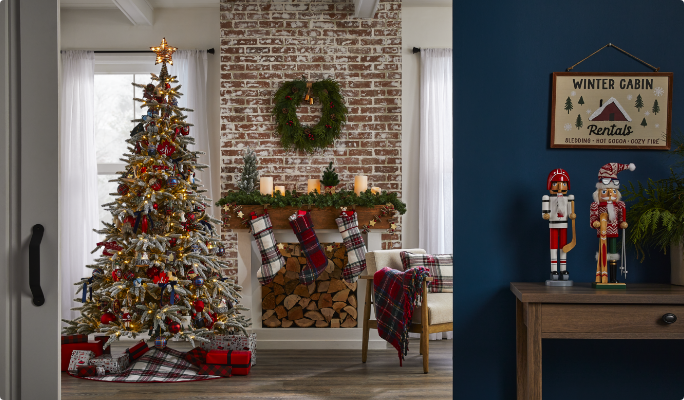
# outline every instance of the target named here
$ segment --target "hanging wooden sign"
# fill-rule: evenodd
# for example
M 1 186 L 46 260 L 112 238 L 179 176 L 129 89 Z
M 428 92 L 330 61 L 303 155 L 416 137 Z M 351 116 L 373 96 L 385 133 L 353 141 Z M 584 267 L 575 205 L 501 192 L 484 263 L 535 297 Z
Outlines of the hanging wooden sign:
M 551 148 L 560 148 L 645 149 L 669 150 L 671 135 L 671 112 L 673 73 L 665 72 L 631 73 L 605 72 L 554 72 L 553 77 L 551 122 Z

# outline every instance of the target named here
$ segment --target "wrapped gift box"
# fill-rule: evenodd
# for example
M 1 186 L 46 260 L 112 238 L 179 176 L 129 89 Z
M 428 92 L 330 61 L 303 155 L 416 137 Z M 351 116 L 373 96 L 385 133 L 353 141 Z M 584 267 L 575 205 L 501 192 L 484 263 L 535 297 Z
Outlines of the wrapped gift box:
M 92 351 L 96 357 L 103 354 L 102 348 L 99 342 L 93 341 L 84 342 L 67 344 L 61 344 L 61 371 L 69 371 L 69 365 L 73 351 L 78 350 L 83 350 Z
M 206 359 L 207 351 L 199 347 L 196 347 L 191 350 L 185 353 L 184 354 L 183 358 L 190 363 L 196 366 L 200 367 L 201 365 L 206 363 Z
M 232 368 L 231 366 L 214 364 L 201 364 L 199 367 L 198 375 L 209 375 L 226 377 L 230 377 Z
M 129 355 L 130 354 L 127 353 L 114 357 L 110 354 L 103 354 L 90 360 L 90 364 L 97 367 L 102 367 L 105 372 L 112 373 L 119 373 L 125 371 L 128 367 L 130 363 L 129 360 Z
M 103 347 L 103 354 L 111 354 L 111 345 L 109 346 L 105 349 L 104 346 L 110 338 L 109 336 L 101 336 L 99 335 L 94 337 L 94 341 L 100 342 L 102 347 Z
M 246 351 L 251 351 L 251 365 L 254 366 L 256 362 L 256 333 L 253 333 L 248 336 L 240 335 L 217 335 L 207 338 L 211 341 L 209 343 L 203 342 L 199 346 L 207 351 L 212 350 L 223 350 Z
M 106 369 L 103 367 L 97 366 L 96 369 L 96 375 L 99 377 L 105 376 L 106 374 Z
M 247 351 L 219 350 L 211 350 L 207 353 L 206 362 L 208 364 L 227 365 L 232 367 L 232 374 L 237 375 L 247 375 L 251 368 L 251 352 Z
M 91 365 L 80 365 L 77 367 L 77 371 L 76 373 L 78 377 L 85 377 L 96 376 L 97 374 L 97 370 L 95 366 Z
M 88 350 L 74 350 L 71 354 L 71 356 L 68 367 L 68 371 L 76 372 L 79 367 L 88 365 L 91 358 L 95 357 L 95 352 Z
M 132 362 L 136 360 L 146 353 L 150 349 L 143 339 L 139 343 L 132 347 L 126 350 L 126 351 L 130 356 L 130 362 Z
M 61 336 L 61 344 L 66 344 L 81 343 L 88 342 L 88 336 L 83 334 L 78 334 L 76 335 L 65 335 Z

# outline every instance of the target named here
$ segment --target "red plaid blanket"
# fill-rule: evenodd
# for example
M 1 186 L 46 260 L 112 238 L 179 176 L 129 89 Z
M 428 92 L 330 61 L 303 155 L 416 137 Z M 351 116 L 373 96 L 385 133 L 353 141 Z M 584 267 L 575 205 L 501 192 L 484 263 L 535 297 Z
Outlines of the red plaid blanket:
M 108 382 L 124 382 L 128 383 L 135 382 L 167 383 L 174 382 L 183 382 L 214 379 L 222 378 L 220 376 L 204 375 L 198 375 L 198 368 L 183 359 L 184 353 L 178 351 L 168 347 L 162 349 L 152 348 L 141 357 L 134 362 L 130 367 L 123 372 L 118 374 L 110 374 L 100 377 L 94 376 L 82 378 L 85 379 Z M 73 377 L 78 375 L 70 373 Z
M 404 358 L 408 351 L 408 333 L 411 323 L 414 307 L 418 298 L 421 294 L 422 286 L 424 279 L 429 276 L 429 271 L 423 267 L 417 267 L 404 272 L 385 267 L 375 273 L 373 280 L 377 322 L 379 335 L 399 351 L 400 367 Z

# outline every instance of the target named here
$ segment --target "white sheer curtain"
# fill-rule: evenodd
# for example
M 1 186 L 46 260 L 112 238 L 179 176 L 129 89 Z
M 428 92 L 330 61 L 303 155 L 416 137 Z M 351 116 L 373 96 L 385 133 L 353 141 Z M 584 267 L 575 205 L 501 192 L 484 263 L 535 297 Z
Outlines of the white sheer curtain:
M 419 245 L 429 254 L 453 254 L 453 244 L 452 145 L 452 49 L 421 49 L 420 150 L 419 183 Z
M 423 48 L 421 52 L 420 145 L 419 188 L 419 246 L 429 254 L 453 254 L 453 205 L 452 182 L 453 177 L 452 166 L 452 49 L 429 49 Z M 430 340 L 452 339 L 453 331 L 430 334 Z M 409 337 L 418 337 L 421 335 L 409 333 Z
M 194 125 L 190 129 L 190 133 L 195 139 L 195 146 L 190 149 L 206 153 L 199 158 L 198 163 L 211 166 L 210 153 L 209 154 L 210 144 L 207 119 L 207 50 L 179 50 L 173 54 L 173 65 L 168 67 L 170 75 L 176 75 L 181 87 L 180 91 L 183 95 L 179 101 L 179 106 L 195 110 L 187 113 L 188 117 L 186 121 Z M 196 178 L 199 178 L 207 191 L 205 195 L 212 200 L 212 207 L 206 211 L 213 216 L 213 203 L 217 200 L 213 195 L 211 168 L 205 170 L 196 172 Z
M 60 256 L 62 275 L 62 288 L 61 301 L 62 319 L 73 319 L 79 317 L 80 313 L 69 310 L 81 304 L 73 302 L 77 287 L 73 285 L 82 278 L 91 276 L 91 270 L 84 266 L 92 263 L 99 254 L 91 254 L 92 249 L 96 247 L 98 236 L 93 230 L 99 227 L 98 212 L 97 171 L 94 123 L 94 53 L 90 51 L 63 51 L 62 56 L 62 74 L 61 103 L 59 218 L 60 226 Z

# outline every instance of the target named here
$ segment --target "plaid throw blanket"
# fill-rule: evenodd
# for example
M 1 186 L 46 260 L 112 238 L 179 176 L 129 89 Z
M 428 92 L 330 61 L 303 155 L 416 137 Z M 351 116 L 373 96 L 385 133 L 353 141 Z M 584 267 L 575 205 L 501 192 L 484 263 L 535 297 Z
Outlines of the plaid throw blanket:
M 385 267 L 375 273 L 373 279 L 377 321 L 379 336 L 394 346 L 399 351 L 400 367 L 404 358 L 408 351 L 408 331 L 410 327 L 415 304 L 421 292 L 424 279 L 429 276 L 429 271 L 423 267 L 412 268 L 408 271 L 404 272 Z
M 110 374 L 100 377 L 96 376 L 84 377 L 85 379 L 108 382 L 123 382 L 127 383 L 136 382 L 166 383 L 175 382 L 183 382 L 214 379 L 222 378 L 220 376 L 204 375 L 199 375 L 197 371 L 198 367 L 194 366 L 183 359 L 184 353 L 178 351 L 168 347 L 162 349 L 152 348 L 144 355 L 138 359 L 127 369 L 123 372 L 118 374 Z M 69 374 L 78 377 L 74 372 Z

